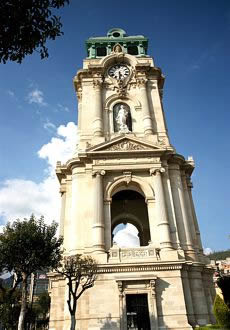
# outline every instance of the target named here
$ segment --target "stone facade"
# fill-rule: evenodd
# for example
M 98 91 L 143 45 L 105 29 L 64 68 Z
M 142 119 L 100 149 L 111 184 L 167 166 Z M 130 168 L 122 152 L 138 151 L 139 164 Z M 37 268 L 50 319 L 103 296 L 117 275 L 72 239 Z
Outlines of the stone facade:
M 108 55 L 99 57 L 90 55 L 84 60 L 83 67 L 73 79 L 78 99 L 78 122 L 79 144 L 73 157 L 65 165 L 58 162 L 56 171 L 60 184 L 60 190 L 62 197 L 62 206 L 60 226 L 67 255 L 79 253 L 92 255 L 99 263 L 98 278 L 93 288 L 86 291 L 79 300 L 77 314 L 77 330 L 119 329 L 190 329 L 194 326 L 207 324 L 215 321 L 212 314 L 212 304 L 215 294 L 212 282 L 213 270 L 203 252 L 199 229 L 191 193 L 192 184 L 190 178 L 194 168 L 193 158 L 185 160 L 170 143 L 166 125 L 162 101 L 162 94 L 164 79 L 160 69 L 155 66 L 152 58 L 144 54 L 130 55 L 128 50 L 134 48 L 126 47 L 126 36 L 119 34 L 121 30 L 109 30 L 108 36 L 99 40 L 111 50 Z M 70 318 L 66 301 L 67 288 L 64 280 L 58 274 L 52 273 L 50 277 L 51 302 L 50 329 L 54 330 L 69 329 Z M 138 228 L 141 246 L 123 248 L 113 243 L 112 234 L 116 225 L 129 221 Z M 132 303 L 135 299 L 148 313 L 148 322 L 142 326 L 134 324 L 139 315 Z M 92 54 L 94 37 L 87 41 Z M 141 36 L 138 36 L 138 47 L 141 47 Z M 147 39 L 143 37 L 145 41 L 145 52 Z

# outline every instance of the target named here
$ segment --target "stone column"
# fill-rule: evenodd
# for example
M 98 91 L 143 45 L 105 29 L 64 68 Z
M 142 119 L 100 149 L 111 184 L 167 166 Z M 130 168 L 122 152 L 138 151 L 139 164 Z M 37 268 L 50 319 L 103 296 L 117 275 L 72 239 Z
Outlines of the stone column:
M 183 171 L 181 172 L 182 186 L 183 186 L 185 202 L 187 213 L 189 225 L 189 230 L 191 234 L 191 238 L 193 247 L 198 253 L 199 251 L 199 249 L 196 243 L 197 243 L 196 232 L 193 217 L 191 205 L 190 200 L 187 183 L 186 176 L 185 172 Z
M 158 88 L 158 84 L 157 80 L 150 80 L 149 83 L 150 91 L 153 104 L 153 108 L 155 120 L 156 129 L 159 139 L 163 139 L 166 143 L 167 144 L 169 144 L 169 140 L 168 138 L 166 120 L 165 121 L 164 110 L 162 104 L 160 95 L 161 91 Z
M 156 295 L 156 279 L 152 279 L 154 280 L 150 280 L 150 286 L 151 300 L 150 304 L 152 308 L 152 317 L 150 318 L 151 322 L 151 329 L 157 330 L 158 328 L 158 319 L 157 312 Z
M 194 270 L 190 271 L 189 272 L 190 284 L 193 303 L 194 313 L 196 319 L 196 323 L 201 326 L 204 325 L 209 324 L 210 322 L 205 295 L 202 278 L 201 273 L 201 268 L 198 268 L 198 266 L 196 270 L 194 266 Z
M 140 91 L 140 98 L 142 106 L 143 122 L 144 130 L 144 134 L 147 135 L 152 135 L 153 133 L 152 122 L 150 114 L 148 98 L 146 86 L 148 80 L 143 78 L 138 80 L 138 83 Z
M 188 193 L 190 201 L 191 208 L 193 217 L 194 225 L 196 233 L 197 245 L 198 245 L 200 254 L 203 255 L 203 250 L 202 243 L 200 235 L 199 227 L 197 219 L 194 205 L 193 201 L 192 194 L 191 190 L 193 186 L 191 181 L 190 178 L 187 178 Z
M 174 248 L 180 248 L 180 244 L 179 239 L 177 228 L 176 217 L 175 213 L 174 204 L 172 196 L 171 183 L 169 177 L 169 173 L 167 161 L 163 161 L 163 167 L 165 168 L 165 172 L 163 176 L 162 175 L 162 180 L 165 194 L 166 206 L 167 206 L 169 222 L 170 224 L 170 228 L 172 243 Z
M 97 171 L 93 173 L 95 176 L 95 180 L 94 201 L 94 211 L 95 217 L 93 223 L 92 232 L 93 230 L 93 246 L 94 252 L 105 252 L 105 248 L 104 221 L 104 216 L 103 185 L 103 176 L 105 175 L 105 171 L 103 170 L 101 171 Z
M 157 225 L 156 221 L 157 219 L 155 213 L 155 200 L 151 199 L 147 199 L 149 200 L 146 200 L 148 213 L 149 224 L 150 234 L 150 239 L 152 243 L 156 244 L 157 240 Z
M 64 236 L 64 229 L 65 213 L 66 196 L 66 189 L 64 185 L 61 185 L 60 189 L 61 197 L 61 204 L 60 221 L 60 225 L 59 234 L 60 236 Z
M 93 80 L 94 94 L 94 99 L 92 105 L 93 107 L 94 105 L 94 111 L 93 130 L 93 134 L 95 137 L 99 137 L 103 136 L 103 125 L 102 106 L 101 87 L 102 82 L 98 79 L 94 79 L 96 80 Z
M 188 274 L 187 270 L 182 270 L 182 281 L 184 294 L 186 306 L 186 310 L 187 310 L 189 324 L 193 326 L 193 327 L 196 326 L 196 322 L 194 314 L 193 303 L 192 297 L 191 294 L 191 290 L 189 281 Z
M 126 307 L 124 301 L 125 295 L 123 291 L 123 282 L 121 281 L 117 281 L 118 288 L 119 292 L 119 305 L 120 323 L 120 328 L 121 330 L 125 330 L 127 329 L 126 314 Z
M 112 245 L 112 240 L 111 242 L 112 237 L 111 228 L 111 200 L 107 201 L 104 202 L 104 206 L 105 214 L 104 213 L 105 219 L 105 250 L 108 251 L 110 249 Z
M 212 282 L 213 280 L 212 273 L 210 274 L 203 273 L 203 284 L 205 295 L 206 300 L 209 314 L 209 316 L 211 323 L 215 323 L 215 318 L 213 314 L 213 302 L 211 292 L 211 286 L 213 286 L 213 283 L 211 282 L 210 284 L 210 276 Z
M 164 167 L 159 169 L 154 169 L 150 170 L 150 174 L 153 175 L 154 183 L 154 187 L 156 203 L 156 213 L 158 220 L 158 225 L 159 231 L 158 231 L 160 238 L 160 245 L 161 249 L 165 249 L 170 250 L 172 249 L 172 245 L 170 233 L 170 227 L 168 219 L 164 193 L 161 175 L 165 171 Z
M 189 225 L 189 221 L 187 213 L 185 201 L 183 188 L 181 179 L 180 166 L 177 164 L 172 164 L 169 168 L 170 177 L 172 192 L 173 199 L 174 203 L 178 229 L 181 246 L 186 250 L 193 250 L 191 233 L 190 230 Z M 194 254 L 193 252 L 193 256 L 194 258 Z

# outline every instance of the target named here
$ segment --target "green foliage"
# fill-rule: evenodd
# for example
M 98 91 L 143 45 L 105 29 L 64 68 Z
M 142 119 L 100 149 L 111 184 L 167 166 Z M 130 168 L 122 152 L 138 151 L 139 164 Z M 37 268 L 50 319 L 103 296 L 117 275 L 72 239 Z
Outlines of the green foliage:
M 208 255 L 208 258 L 214 260 L 225 260 L 225 259 L 230 257 L 230 248 L 229 250 L 217 251 L 214 252 Z
M 223 329 L 223 328 L 217 325 L 208 325 L 206 326 L 197 327 L 194 329 L 199 330 L 206 330 L 219 329 Z
M 216 295 L 216 297 L 214 303 L 214 309 L 213 307 L 214 314 L 218 323 L 221 327 L 225 327 L 229 328 L 230 326 L 230 311 L 228 307 L 223 300 L 219 295 Z
M 230 308 L 230 276 L 222 276 L 218 278 L 217 283 L 218 287 L 221 289 L 223 296 L 225 304 Z
M 25 219 L 23 221 L 17 220 L 11 224 L 8 223 L 0 236 L 0 270 L 9 271 L 9 272 L 13 271 L 16 275 L 17 281 L 22 281 L 21 309 L 20 314 L 18 328 L 20 330 L 24 329 L 24 322 L 27 309 L 27 281 L 29 276 L 35 271 L 51 269 L 58 267 L 62 258 L 62 248 L 63 238 L 56 238 L 57 224 L 53 222 L 51 225 L 46 225 L 43 217 L 37 219 L 32 215 L 29 220 Z
M 61 259 L 61 247 L 63 240 L 62 238 L 56 238 L 57 224 L 53 222 L 50 226 L 46 225 L 43 217 L 37 220 L 33 214 L 29 220 L 25 219 L 23 221 L 17 220 L 11 224 L 9 222 L 5 227 L 2 235 L 0 235 L 0 267 L 10 272 L 13 270 L 18 275 L 25 273 L 27 277 L 33 272 L 44 269 L 57 267 Z
M 26 55 L 31 54 L 36 50 L 40 53 L 41 58 L 45 58 L 48 57 L 48 50 L 45 46 L 46 41 L 49 39 L 53 40 L 64 33 L 61 30 L 62 24 L 59 17 L 58 17 L 51 12 L 65 6 L 65 4 L 69 4 L 69 0 L 5 0 L 0 2 L 0 62 L 6 63 L 7 60 L 15 61 L 21 63 L 23 59 Z
M 49 312 L 50 306 L 50 301 L 51 303 L 50 297 L 47 291 L 45 291 L 39 295 L 38 298 L 38 299 L 35 304 L 35 308 L 38 315 L 41 315 L 43 319 L 46 319 Z
M 20 300 L 21 294 L 20 290 L 17 289 L 12 293 L 10 289 L 6 289 L 4 290 L 0 290 L 0 319 L 3 327 L 9 330 L 14 329 L 16 329 L 18 321 L 20 310 Z

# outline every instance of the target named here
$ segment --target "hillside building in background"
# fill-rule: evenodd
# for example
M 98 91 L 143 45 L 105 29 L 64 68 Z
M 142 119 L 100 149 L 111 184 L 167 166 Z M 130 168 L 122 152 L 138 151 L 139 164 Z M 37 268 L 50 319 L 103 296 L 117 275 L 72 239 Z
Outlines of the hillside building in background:
M 193 158 L 186 159 L 176 151 L 170 142 L 162 102 L 164 76 L 147 52 L 148 40 L 142 36 L 127 36 L 123 29 L 111 29 L 105 37 L 90 38 L 86 42 L 87 56 L 83 63 L 83 67 L 74 78 L 74 84 L 78 100 L 78 125 L 79 143 L 75 154 L 65 165 L 58 162 L 56 171 L 60 184 L 62 203 L 60 228 L 63 236 L 66 254 L 89 254 L 99 261 L 99 274 L 94 287 L 84 293 L 78 301 L 77 318 L 77 330 L 119 329 L 155 330 L 160 329 L 191 329 L 196 325 L 208 324 L 215 321 L 212 312 L 212 304 L 215 293 L 212 277 L 213 269 L 204 255 L 191 192 L 192 188 L 191 177 L 194 167 Z M 50 329 L 55 330 L 69 329 L 70 317 L 67 305 L 67 287 L 60 275 L 53 273 L 51 277 L 51 296 Z

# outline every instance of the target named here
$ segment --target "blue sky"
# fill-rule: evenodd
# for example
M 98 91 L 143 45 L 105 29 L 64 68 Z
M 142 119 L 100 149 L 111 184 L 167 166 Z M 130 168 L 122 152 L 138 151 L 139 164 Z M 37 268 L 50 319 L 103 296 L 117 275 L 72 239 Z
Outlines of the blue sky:
M 0 226 L 7 220 L 12 220 L 18 217 L 28 216 L 32 212 L 45 214 L 47 218 L 58 218 L 58 190 L 54 175 L 55 160 L 66 160 L 75 146 L 75 132 L 77 121 L 77 103 L 72 81 L 77 70 L 81 68 L 83 59 L 86 55 L 84 42 L 90 36 L 104 36 L 110 28 L 117 27 L 123 28 L 130 35 L 142 34 L 149 38 L 149 47 L 148 54 L 154 57 L 155 64 L 161 68 L 166 77 L 163 102 L 171 141 L 178 151 L 186 157 L 192 155 L 197 165 L 192 178 L 194 185 L 193 194 L 204 247 L 214 250 L 226 249 L 230 247 L 230 223 L 229 214 L 230 194 L 229 165 L 230 161 L 229 150 L 230 115 L 229 110 L 230 78 L 230 2 L 221 0 L 178 0 L 144 1 L 140 2 L 128 1 L 72 1 L 70 5 L 58 12 L 62 17 L 64 36 L 48 43 L 50 58 L 41 61 L 37 53 L 27 57 L 22 64 L 10 63 L 0 65 L 0 114 L 0 159 L 1 163 L 0 182 Z

